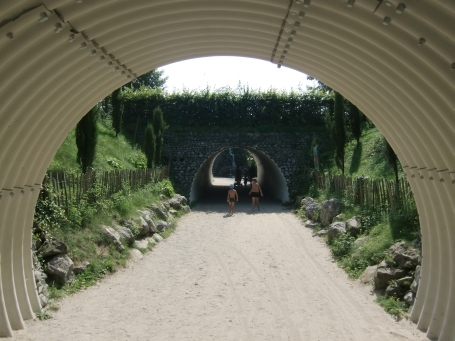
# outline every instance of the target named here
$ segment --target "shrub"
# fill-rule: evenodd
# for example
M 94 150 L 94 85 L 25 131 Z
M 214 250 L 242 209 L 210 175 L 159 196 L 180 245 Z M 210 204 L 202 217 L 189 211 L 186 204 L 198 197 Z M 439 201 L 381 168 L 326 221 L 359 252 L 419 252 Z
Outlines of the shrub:
M 348 234 L 342 233 L 344 234 L 341 234 L 336 238 L 332 240 L 330 244 L 330 248 L 334 257 L 340 259 L 348 254 L 350 251 L 355 238 L 351 236 Z

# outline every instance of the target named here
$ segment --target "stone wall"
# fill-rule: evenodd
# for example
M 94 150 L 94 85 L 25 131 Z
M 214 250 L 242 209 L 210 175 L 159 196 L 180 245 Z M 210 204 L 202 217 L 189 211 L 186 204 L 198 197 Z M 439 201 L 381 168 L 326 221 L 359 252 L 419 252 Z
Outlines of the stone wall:
M 305 133 L 203 133 L 190 132 L 186 133 L 165 133 L 163 155 L 170 160 L 171 172 L 178 190 L 185 195 L 189 195 L 194 177 L 204 162 L 213 155 L 221 152 L 227 148 L 245 148 L 249 150 L 258 150 L 272 159 L 281 171 L 289 186 L 289 195 L 292 197 L 296 195 L 301 183 L 302 176 L 305 168 L 313 167 L 313 162 L 310 152 L 311 139 L 313 134 Z

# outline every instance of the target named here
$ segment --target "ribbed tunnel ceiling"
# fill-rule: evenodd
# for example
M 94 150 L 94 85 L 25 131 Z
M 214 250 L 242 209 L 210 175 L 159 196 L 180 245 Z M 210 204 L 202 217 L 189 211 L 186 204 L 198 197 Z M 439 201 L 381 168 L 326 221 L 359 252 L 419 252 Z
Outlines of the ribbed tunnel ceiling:
M 424 253 L 421 285 L 412 318 L 430 336 L 452 341 L 455 337 L 455 326 L 448 322 L 455 320 L 455 234 L 453 226 L 455 219 L 455 134 L 455 0 L 403 0 L 404 10 L 397 14 L 398 1 L 356 0 L 351 8 L 347 6 L 348 0 L 257 0 L 193 1 L 171 0 L 53 0 L 47 1 L 17 0 L 0 0 L 0 199 L 0 214 L 2 285 L 0 316 L 8 316 L 0 325 L 0 335 L 22 327 L 22 319 L 31 317 L 26 308 L 39 309 L 27 280 L 31 272 L 27 239 L 37 195 L 27 190 L 39 185 L 51 160 L 61 143 L 80 118 L 98 101 L 135 76 L 169 63 L 196 57 L 222 55 L 244 56 L 274 62 L 304 72 L 323 81 L 359 107 L 385 135 L 396 152 L 408 176 L 416 198 L 421 221 Z M 20 240 L 24 246 L 23 251 L 8 240 Z M 24 262 L 12 267 L 13 254 Z

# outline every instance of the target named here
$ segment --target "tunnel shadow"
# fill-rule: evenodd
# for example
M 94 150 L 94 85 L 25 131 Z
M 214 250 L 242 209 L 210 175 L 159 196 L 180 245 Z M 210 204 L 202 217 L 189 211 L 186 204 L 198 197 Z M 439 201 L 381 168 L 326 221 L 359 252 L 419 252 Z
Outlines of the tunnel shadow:
M 250 190 L 250 185 L 245 186 L 237 186 L 236 189 L 240 200 L 235 205 L 235 214 L 252 214 L 282 213 L 287 208 L 282 205 L 280 200 L 276 199 L 264 188 L 263 191 L 264 197 L 259 198 L 260 204 L 260 212 L 255 209 L 254 213 L 252 213 L 252 202 L 251 198 L 248 194 Z M 229 206 L 227 202 L 227 193 L 229 189 L 229 185 L 211 185 L 204 190 L 201 194 L 199 200 L 197 200 L 196 204 L 192 209 L 193 211 L 209 213 L 213 213 L 213 212 L 226 214 L 229 210 Z
M 263 201 L 266 203 L 273 199 L 274 204 L 289 201 L 289 193 L 286 179 L 278 165 L 266 153 L 251 147 L 244 146 L 238 147 L 247 150 L 254 158 L 257 168 L 257 178 L 265 197 Z M 219 200 L 227 205 L 226 200 L 229 183 L 233 183 L 235 179 L 223 178 L 217 178 L 226 180 L 222 183 L 226 186 L 214 186 L 215 180 L 213 176 L 213 165 L 217 157 L 225 150 L 230 147 L 225 147 L 210 156 L 202 163 L 194 177 L 191 188 L 190 201 L 202 204 L 210 203 L 215 204 Z M 247 198 L 251 205 L 251 199 L 247 196 L 251 185 L 250 182 L 246 188 L 238 185 L 239 197 Z M 244 201 L 240 198 L 240 202 Z

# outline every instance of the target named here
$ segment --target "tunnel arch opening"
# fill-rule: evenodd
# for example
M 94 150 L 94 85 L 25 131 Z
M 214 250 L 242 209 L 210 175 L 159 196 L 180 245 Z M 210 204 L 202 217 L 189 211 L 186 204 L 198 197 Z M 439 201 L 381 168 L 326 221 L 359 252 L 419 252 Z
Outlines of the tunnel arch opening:
M 59 1 L 5 0 L 0 3 L 0 96 L 2 103 L 0 114 L 0 229 L 1 238 L 0 336 L 11 335 L 12 329 L 23 329 L 23 319 L 29 319 L 40 309 L 32 278 L 30 230 L 39 187 L 50 161 L 68 133 L 85 113 L 98 101 L 133 77 L 171 62 L 204 56 L 233 55 L 262 59 L 299 70 L 319 79 L 342 94 L 368 116 L 386 137 L 399 157 L 414 192 L 420 216 L 423 250 L 421 284 L 410 318 L 431 338 L 453 340 L 455 336 L 455 232 L 453 225 L 455 218 L 455 159 L 453 155 L 455 91 L 455 61 L 453 53 L 455 10 L 452 0 L 403 1 L 405 11 L 397 12 L 394 7 L 368 0 L 357 0 L 352 7 L 346 6 L 346 1 L 318 0 L 303 8 L 301 2 L 255 1 L 218 2 L 202 1 L 130 1 L 124 0 L 101 2 L 63 0 Z M 305 10 L 305 17 L 298 23 L 289 14 Z M 292 48 L 283 53 L 292 33 Z M 55 24 L 61 25 L 62 30 L 55 34 Z M 78 49 L 85 42 L 88 50 Z M 41 22 L 43 12 L 49 20 Z
M 234 147 L 244 149 L 252 155 L 257 166 L 257 178 L 264 190 L 276 199 L 282 202 L 288 202 L 290 199 L 287 180 L 280 168 L 267 154 L 253 147 L 245 146 L 236 146 Z M 203 195 L 208 193 L 212 187 L 214 182 L 213 171 L 213 166 L 219 155 L 233 146 L 226 146 L 209 156 L 200 166 L 193 179 L 190 194 L 190 202 L 197 202 Z

